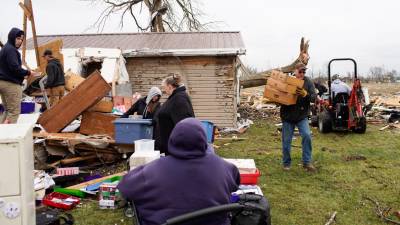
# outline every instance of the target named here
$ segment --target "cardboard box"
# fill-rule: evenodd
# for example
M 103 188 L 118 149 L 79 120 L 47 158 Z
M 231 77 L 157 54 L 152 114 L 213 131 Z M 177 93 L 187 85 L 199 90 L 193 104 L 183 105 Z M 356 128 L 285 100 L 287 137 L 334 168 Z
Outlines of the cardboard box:
M 297 95 L 292 94 L 284 92 L 277 90 L 272 87 L 268 85 L 266 85 L 264 93 L 264 97 L 265 97 L 272 101 L 285 105 L 292 105 L 296 104 L 297 100 Z
M 297 93 L 296 92 L 297 87 L 296 86 L 285 83 L 279 80 L 277 80 L 273 78 L 269 78 L 267 81 L 267 84 L 277 90 L 288 93 L 293 94 Z
M 71 91 L 77 87 L 80 84 L 86 79 L 70 71 L 67 71 L 65 74 L 65 89 L 70 92 Z
M 282 82 L 288 84 L 301 88 L 302 88 L 304 84 L 304 80 L 297 79 L 296 77 L 292 76 L 290 76 L 282 72 L 274 70 L 271 74 L 271 78 Z

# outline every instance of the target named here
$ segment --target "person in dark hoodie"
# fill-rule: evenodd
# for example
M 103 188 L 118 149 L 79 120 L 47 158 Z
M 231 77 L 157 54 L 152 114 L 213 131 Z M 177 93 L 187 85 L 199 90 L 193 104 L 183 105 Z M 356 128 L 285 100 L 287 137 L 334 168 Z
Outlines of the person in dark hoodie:
M 22 84 L 24 79 L 31 75 L 37 76 L 37 74 L 28 70 L 23 69 L 22 66 L 21 56 L 18 50 L 21 46 L 24 39 L 24 32 L 17 28 L 12 28 L 8 35 L 8 41 L 0 51 L 0 94 L 2 97 L 2 104 L 5 106 L 6 114 L 4 123 L 16 123 L 18 119 L 21 110 L 22 88 Z
M 137 113 L 137 115 L 142 115 L 144 120 L 145 119 L 152 119 L 153 131 L 153 138 L 155 141 L 155 149 L 159 150 L 161 145 L 160 142 L 159 127 L 157 117 L 156 115 L 161 107 L 160 99 L 161 99 L 162 94 L 161 90 L 157 87 L 152 87 L 149 91 L 147 95 L 140 99 L 132 105 L 130 109 L 121 116 L 121 118 L 127 118 L 131 115 Z
M 147 96 L 145 96 L 141 98 L 131 106 L 131 108 L 122 115 L 121 118 L 127 118 L 131 115 L 133 115 L 136 113 L 143 116 L 143 119 L 153 119 L 153 118 L 155 114 L 158 110 L 161 104 L 160 103 L 160 99 L 162 95 L 162 94 L 161 90 L 157 87 L 152 87 L 149 91 Z
M 212 152 L 212 147 L 207 144 L 206 134 L 202 126 L 200 121 L 194 118 L 187 118 L 178 123 L 173 130 L 169 140 L 169 156 L 163 157 L 148 164 L 136 168 L 125 175 L 117 187 L 121 193 L 123 197 L 134 203 L 136 207 L 139 219 L 141 225 L 158 225 L 166 222 L 167 219 L 187 213 L 206 208 L 230 203 L 230 199 L 231 193 L 237 190 L 240 183 L 240 177 L 238 169 L 232 164 L 227 162 Z M 188 224 L 226 225 L 231 224 L 226 214 L 216 216 L 210 217 L 205 219 L 191 222 Z
M 307 67 L 302 63 L 298 63 L 295 67 L 295 74 L 296 78 L 304 80 L 304 84 L 303 88 L 298 88 L 296 92 L 298 98 L 295 105 L 282 105 L 280 111 L 280 116 L 283 124 L 282 127 L 282 140 L 283 162 L 283 170 L 290 170 L 291 162 L 291 158 L 290 154 L 291 148 L 291 144 L 295 127 L 298 127 L 300 133 L 302 138 L 302 161 L 304 169 L 308 171 L 315 171 L 315 168 L 312 164 L 312 142 L 308 119 L 310 112 L 310 102 L 315 102 L 316 96 L 315 89 L 313 83 L 309 78 L 305 76 Z
M 164 90 L 169 97 L 165 103 L 161 107 L 158 113 L 157 120 L 158 120 L 160 139 L 160 151 L 167 155 L 169 154 L 168 147 L 168 141 L 171 133 L 176 124 L 183 119 L 191 117 L 195 117 L 192 104 L 189 96 L 186 92 L 186 87 L 182 84 L 181 80 L 181 76 L 176 74 L 172 74 L 163 80 L 162 85 Z
M 54 58 L 53 54 L 51 50 L 47 49 L 48 50 L 45 50 L 42 57 L 47 61 L 46 71 L 47 77 L 47 81 L 45 86 L 50 90 L 50 106 L 52 107 L 59 102 L 60 99 L 64 96 L 65 88 L 64 86 L 65 84 L 64 70 L 62 65 L 58 59 Z

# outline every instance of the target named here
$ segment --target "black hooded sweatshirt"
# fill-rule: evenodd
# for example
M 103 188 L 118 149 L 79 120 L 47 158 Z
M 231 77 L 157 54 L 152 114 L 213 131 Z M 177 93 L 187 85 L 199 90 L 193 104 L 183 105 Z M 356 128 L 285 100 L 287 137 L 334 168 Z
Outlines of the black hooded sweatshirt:
M 17 28 L 12 28 L 8 35 L 8 40 L 0 52 L 0 80 L 6 81 L 21 85 L 24 79 L 24 77 L 30 75 L 29 71 L 22 68 L 21 56 L 15 44 L 15 39 L 20 36 L 24 34 L 24 32 Z
M 58 59 L 52 58 L 52 59 L 48 61 L 48 63 L 46 67 L 47 79 L 46 87 L 49 88 L 57 87 L 58 86 L 65 85 L 65 79 L 64 74 L 63 67 Z

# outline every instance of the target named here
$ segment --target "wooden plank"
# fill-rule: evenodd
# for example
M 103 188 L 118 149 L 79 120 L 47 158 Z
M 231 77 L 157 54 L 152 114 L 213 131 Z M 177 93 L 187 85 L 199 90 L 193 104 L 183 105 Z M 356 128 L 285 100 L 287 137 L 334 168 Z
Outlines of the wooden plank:
M 123 176 L 128 173 L 125 171 L 122 172 L 114 174 L 104 177 L 89 181 L 85 182 L 72 186 L 66 187 L 69 189 L 74 189 L 79 190 L 86 187 L 86 186 L 98 183 L 111 178 L 117 176 Z
M 26 44 L 27 28 L 27 16 L 24 12 L 23 19 L 23 30 L 25 34 L 24 37 L 22 45 L 22 63 L 23 65 L 26 64 Z M 23 5 L 20 1 L 20 6 L 21 4 Z
M 80 133 L 87 135 L 104 134 L 114 138 L 114 126 L 113 121 L 119 116 L 97 112 L 84 112 L 82 116 L 81 124 L 80 129 Z
M 23 4 L 25 3 L 19 2 L 19 6 L 21 7 L 24 12 L 24 14 L 27 18 L 31 19 L 32 15 L 32 14 L 28 8 L 29 7 L 27 7 Z
M 111 89 L 108 83 L 104 80 L 99 72 L 95 71 L 94 73 L 89 76 L 86 80 L 62 99 L 54 106 L 48 110 L 43 113 L 39 118 L 38 123 L 42 125 L 47 132 L 56 133 L 60 131 L 74 120 L 75 118 L 102 99 Z
M 33 8 L 31 0 L 27 0 L 24 2 L 29 3 L 24 5 L 29 9 L 29 10 L 31 13 L 30 19 L 31 23 L 32 33 L 32 38 L 34 43 L 34 47 L 36 55 L 37 65 L 38 68 L 41 68 L 40 60 L 41 58 L 39 54 L 38 44 L 37 40 L 36 29 L 34 17 Z
M 113 103 L 114 102 L 110 101 L 101 100 L 95 105 L 89 109 L 88 110 L 88 111 L 101 112 L 107 113 L 111 113 L 113 108 Z

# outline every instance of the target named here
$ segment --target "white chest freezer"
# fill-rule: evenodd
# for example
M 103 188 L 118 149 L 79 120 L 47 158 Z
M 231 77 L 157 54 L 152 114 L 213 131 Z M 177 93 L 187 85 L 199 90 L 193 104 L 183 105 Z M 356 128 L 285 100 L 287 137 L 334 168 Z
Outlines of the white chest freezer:
M 8 125 L 0 125 L 0 225 L 35 225 L 35 203 L 33 183 L 33 172 L 34 166 L 33 151 L 32 124 L 12 124 Z

